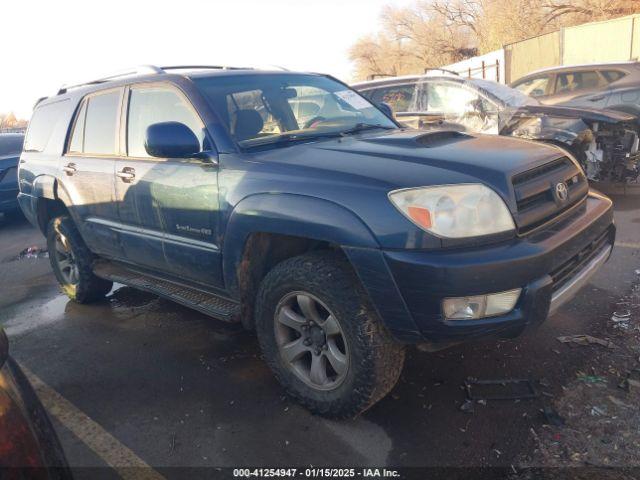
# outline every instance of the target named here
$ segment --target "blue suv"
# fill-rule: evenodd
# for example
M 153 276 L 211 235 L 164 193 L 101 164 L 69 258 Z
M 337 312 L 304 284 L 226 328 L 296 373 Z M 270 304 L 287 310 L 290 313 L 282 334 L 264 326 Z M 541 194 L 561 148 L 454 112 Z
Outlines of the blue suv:
M 17 199 L 18 189 L 17 169 L 19 157 L 23 147 L 24 135 L 17 133 L 0 133 L 0 213 L 7 215 L 11 215 L 19 211 Z
M 239 322 L 256 333 L 266 361 L 288 393 L 316 414 L 345 418 L 359 414 L 387 394 L 400 376 L 408 343 L 431 350 L 482 337 L 511 337 L 540 322 L 570 298 L 609 257 L 615 237 L 611 200 L 591 190 L 577 161 L 556 147 L 522 140 L 444 131 L 423 132 L 399 127 L 385 105 L 375 105 L 338 80 L 327 75 L 200 66 L 196 67 L 151 67 L 66 88 L 36 105 L 21 157 L 19 202 L 27 218 L 47 236 L 52 267 L 64 291 L 77 302 L 92 302 L 109 293 L 113 281 L 155 293 L 227 322 Z

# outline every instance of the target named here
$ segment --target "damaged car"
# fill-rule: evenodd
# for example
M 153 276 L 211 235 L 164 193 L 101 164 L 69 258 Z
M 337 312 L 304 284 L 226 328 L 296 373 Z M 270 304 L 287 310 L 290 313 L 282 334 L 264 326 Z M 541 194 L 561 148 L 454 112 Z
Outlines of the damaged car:
M 390 78 L 359 83 L 352 86 L 364 96 L 375 103 L 386 103 L 393 109 L 397 118 L 406 126 L 423 129 L 452 129 L 466 132 L 504 135 L 552 143 L 565 149 L 579 160 L 590 180 L 606 182 L 627 183 L 637 182 L 640 175 L 640 155 L 638 151 L 640 126 L 636 116 L 619 111 L 547 106 L 515 89 L 487 80 L 462 78 L 454 75 L 424 75 Z

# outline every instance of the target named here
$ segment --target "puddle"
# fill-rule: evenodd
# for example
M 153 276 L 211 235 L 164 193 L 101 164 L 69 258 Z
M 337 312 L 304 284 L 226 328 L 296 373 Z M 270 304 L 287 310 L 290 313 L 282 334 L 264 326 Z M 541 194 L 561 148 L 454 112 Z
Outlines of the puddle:
M 31 308 L 23 309 L 21 313 L 5 322 L 4 326 L 5 330 L 9 336 L 15 336 L 22 335 L 31 331 L 53 323 L 64 318 L 65 314 L 66 306 L 69 301 L 67 296 L 59 295 L 54 298 L 39 306 Z

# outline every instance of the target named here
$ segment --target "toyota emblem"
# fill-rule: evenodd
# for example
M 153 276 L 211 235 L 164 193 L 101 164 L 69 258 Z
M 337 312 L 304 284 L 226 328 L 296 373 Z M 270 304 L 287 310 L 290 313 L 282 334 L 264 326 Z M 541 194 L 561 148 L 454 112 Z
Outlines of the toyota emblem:
M 561 182 L 562 183 L 559 183 L 555 186 L 555 190 L 557 198 L 561 201 L 566 201 L 568 197 L 568 191 L 567 187 L 565 183 Z

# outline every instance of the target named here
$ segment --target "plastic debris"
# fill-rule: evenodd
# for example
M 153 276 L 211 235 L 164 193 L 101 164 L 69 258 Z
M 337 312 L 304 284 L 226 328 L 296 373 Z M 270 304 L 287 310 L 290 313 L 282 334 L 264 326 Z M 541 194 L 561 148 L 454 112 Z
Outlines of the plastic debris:
M 617 398 L 611 395 L 608 395 L 608 399 L 614 404 L 621 407 L 628 408 L 633 408 L 632 406 Z
M 466 413 L 474 413 L 475 408 L 474 407 L 474 403 L 472 400 L 466 399 L 462 405 L 461 404 L 460 410 Z
M 592 416 L 601 416 L 606 415 L 606 410 L 605 410 L 602 408 L 596 406 L 592 406 L 591 410 L 590 412 Z
M 591 336 L 591 335 L 581 334 L 577 335 L 561 336 L 556 339 L 562 343 L 570 343 L 579 345 L 584 346 L 592 344 L 597 344 L 612 349 L 616 346 L 610 341 Z
M 582 382 L 590 384 L 594 384 L 601 383 L 606 384 L 607 382 L 606 378 L 605 378 L 601 376 L 593 375 L 589 375 L 581 374 L 583 375 L 578 375 L 577 379 Z
M 544 415 L 547 424 L 550 425 L 560 427 L 565 425 L 565 419 L 558 414 L 552 407 L 544 407 L 542 411 Z
M 628 310 L 622 310 L 620 311 L 616 311 L 612 314 L 611 319 L 614 324 L 614 328 L 623 329 L 625 330 L 629 328 L 629 324 L 631 317 L 631 312 Z
M 538 393 L 532 380 L 528 379 L 515 379 L 509 378 L 505 379 L 487 380 L 468 378 L 465 382 L 464 386 L 469 400 L 477 401 L 486 400 L 513 400 L 532 399 L 538 397 Z M 474 389 L 486 392 L 485 394 L 472 393 Z
M 26 248 L 19 253 L 18 257 L 19 259 L 32 258 L 48 258 L 48 251 L 39 247 L 35 246 L 30 247 Z

